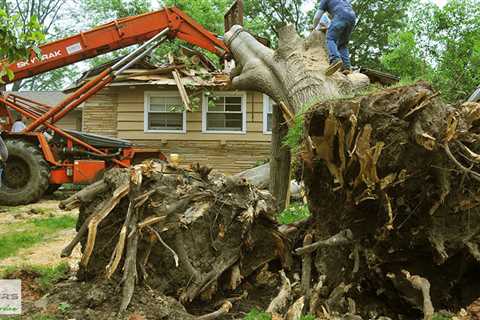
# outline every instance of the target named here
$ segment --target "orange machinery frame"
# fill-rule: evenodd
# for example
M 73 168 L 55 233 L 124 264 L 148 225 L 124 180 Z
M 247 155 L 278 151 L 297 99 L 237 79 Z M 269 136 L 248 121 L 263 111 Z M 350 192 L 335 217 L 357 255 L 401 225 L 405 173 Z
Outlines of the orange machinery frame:
M 36 57 L 33 53 L 29 61 L 19 61 L 9 65 L 15 76 L 10 82 L 22 79 L 58 68 L 102 54 L 132 45 L 144 42 L 141 46 L 112 66 L 102 72 L 77 90 L 56 106 L 52 107 L 11 94 L 0 95 L 0 103 L 7 107 L 0 111 L 0 115 L 7 116 L 13 122 L 12 114 L 9 109 L 15 110 L 33 121 L 19 134 L 8 133 L 13 138 L 24 138 L 37 140 L 47 161 L 58 169 L 51 170 L 51 182 L 56 184 L 68 182 L 66 171 L 75 165 L 71 163 L 61 163 L 56 160 L 51 149 L 42 133 L 35 131 L 38 127 L 42 126 L 67 139 L 67 147 L 72 148 L 75 144 L 99 156 L 108 156 L 108 152 L 96 148 L 62 130 L 54 124 L 61 119 L 70 111 L 78 106 L 109 84 L 126 69 L 151 52 L 161 43 L 167 39 L 177 38 L 198 46 L 214 53 L 221 57 L 228 57 L 229 50 L 220 38 L 203 27 L 179 9 L 171 6 L 162 10 L 141 15 L 119 19 L 86 32 L 82 32 L 76 35 L 41 46 L 42 58 Z M 123 149 L 124 160 L 111 159 L 117 166 L 128 167 L 131 163 L 135 149 Z

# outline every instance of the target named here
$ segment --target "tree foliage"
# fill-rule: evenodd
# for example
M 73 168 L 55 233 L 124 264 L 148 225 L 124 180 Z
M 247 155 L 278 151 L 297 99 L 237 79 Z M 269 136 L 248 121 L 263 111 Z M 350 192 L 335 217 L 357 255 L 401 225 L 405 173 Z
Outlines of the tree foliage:
M 354 64 L 365 67 L 377 67 L 380 63 L 380 57 L 387 51 L 389 44 L 389 34 L 405 27 L 405 19 L 409 6 L 414 0 L 398 0 L 394 1 L 388 0 L 353 0 L 352 4 L 357 15 L 357 23 L 352 38 L 350 49 Z
M 35 39 L 29 39 L 30 42 L 39 43 L 61 37 L 64 33 L 65 27 L 62 16 L 66 13 L 62 11 L 66 6 L 66 0 L 0 0 L 0 9 L 15 21 L 10 27 L 16 39 L 22 41 L 22 33 L 28 37 L 29 32 Z M 42 87 L 47 87 L 51 89 L 59 88 L 63 85 L 63 81 L 55 82 L 50 79 L 60 79 L 65 75 L 71 74 L 75 70 L 72 68 L 55 70 L 47 74 L 38 75 L 29 79 L 15 82 L 13 88 L 14 91 L 22 89 L 38 90 Z M 20 57 L 16 57 L 13 61 L 23 59 Z M 26 48 L 31 46 L 28 42 Z
M 383 55 L 382 64 L 386 69 L 396 73 L 405 78 L 417 79 L 421 78 L 431 81 L 447 100 L 452 101 L 464 99 L 480 84 L 480 33 L 480 4 L 478 0 L 451 0 L 442 8 L 432 4 L 415 3 L 410 10 L 413 14 L 407 19 L 404 28 L 390 35 L 391 43 L 389 52 Z
M 37 43 L 43 40 L 44 36 L 37 18 L 33 16 L 25 22 L 20 15 L 13 15 L 2 9 L 0 9 L 0 57 L 3 61 L 0 71 L 0 79 L 6 75 L 10 80 L 13 79 L 14 75 L 12 71 L 8 68 L 8 64 L 17 60 L 30 58 L 29 57 L 33 48 L 38 55 Z

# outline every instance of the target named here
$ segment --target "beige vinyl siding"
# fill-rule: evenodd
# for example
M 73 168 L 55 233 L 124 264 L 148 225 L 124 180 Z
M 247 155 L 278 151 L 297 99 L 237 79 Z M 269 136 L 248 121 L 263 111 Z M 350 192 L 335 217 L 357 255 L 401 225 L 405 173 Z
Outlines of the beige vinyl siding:
M 63 129 L 75 130 L 79 131 L 82 130 L 82 112 L 79 110 L 73 110 L 66 114 L 66 116 L 59 121 L 57 123 L 58 126 Z
M 117 103 L 118 95 L 111 89 L 107 88 L 98 93 L 93 97 L 86 101 L 83 108 L 83 131 L 112 137 L 117 137 Z
M 131 140 L 143 140 L 148 141 L 152 140 L 201 141 L 254 141 L 267 142 L 271 140 L 270 136 L 263 134 L 263 97 L 261 93 L 247 92 L 246 104 L 247 130 L 246 134 L 240 133 L 218 133 L 212 132 L 206 133 L 202 133 L 202 111 L 198 110 L 186 113 L 187 133 L 149 132 L 144 132 L 144 91 L 156 92 L 150 88 L 144 88 L 140 87 L 137 89 L 125 89 L 119 93 L 118 97 L 117 120 L 117 132 L 119 138 Z
M 186 133 L 154 132 L 145 132 L 144 92 L 162 92 L 153 86 L 137 86 L 135 87 L 122 87 L 110 88 L 91 98 L 84 109 L 84 130 L 93 133 L 112 135 L 122 139 L 126 139 L 147 147 L 158 147 L 167 155 L 174 153 L 180 154 L 183 164 L 199 163 L 213 167 L 220 171 L 231 174 L 251 168 L 259 161 L 267 160 L 270 156 L 270 147 L 271 135 L 263 134 L 263 94 L 252 92 L 246 92 L 246 117 L 247 129 L 246 133 L 202 133 L 202 109 L 186 113 Z M 165 91 L 172 91 L 176 88 L 170 88 Z

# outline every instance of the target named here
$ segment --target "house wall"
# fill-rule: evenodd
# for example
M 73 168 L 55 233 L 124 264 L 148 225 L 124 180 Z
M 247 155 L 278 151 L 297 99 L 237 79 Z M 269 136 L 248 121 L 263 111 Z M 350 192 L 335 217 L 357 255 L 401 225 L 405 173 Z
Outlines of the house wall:
M 113 136 L 132 141 L 144 146 L 161 148 L 165 154 L 178 153 L 185 164 L 198 162 L 212 167 L 225 173 L 234 174 L 253 167 L 257 162 L 267 160 L 270 156 L 270 147 L 271 135 L 263 133 L 263 94 L 247 91 L 246 98 L 246 108 L 247 128 L 246 133 L 202 133 L 202 109 L 186 114 L 186 133 L 145 132 L 144 127 L 144 92 L 161 91 L 151 86 L 138 86 L 134 87 L 111 87 L 89 100 L 83 109 L 83 130 L 88 132 Z
M 79 131 L 82 130 L 82 111 L 78 110 L 73 110 L 66 114 L 66 116 L 59 121 L 57 123 L 58 126 L 63 129 L 75 130 Z
M 85 102 L 83 107 L 82 124 L 82 130 L 86 132 L 98 134 L 111 137 L 117 137 L 117 112 L 116 114 L 117 106 L 118 93 L 113 90 L 106 88 Z

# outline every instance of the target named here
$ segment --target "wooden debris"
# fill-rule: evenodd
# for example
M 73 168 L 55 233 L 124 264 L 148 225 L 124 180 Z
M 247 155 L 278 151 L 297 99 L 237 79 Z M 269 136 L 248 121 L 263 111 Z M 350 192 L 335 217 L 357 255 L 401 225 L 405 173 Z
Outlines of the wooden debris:
M 342 246 L 347 245 L 351 243 L 353 239 L 353 233 L 349 230 L 344 230 L 333 236 L 325 240 L 318 241 L 314 243 L 295 250 L 296 255 L 302 255 L 309 254 L 315 251 L 321 247 Z
M 180 72 L 179 74 L 178 69 L 174 69 L 172 72 L 175 81 L 177 86 L 183 103 L 186 110 L 190 112 L 192 111 L 191 106 L 191 102 L 184 85 L 181 79 Z M 168 56 L 171 64 L 174 64 L 174 60 L 173 56 L 170 52 Z
M 411 275 L 409 272 L 404 270 L 403 272 L 406 278 L 412 285 L 416 289 L 422 291 L 423 301 L 423 306 L 424 320 L 433 320 L 434 310 L 433 304 L 430 296 L 430 282 L 426 279 L 416 275 Z
M 229 313 L 233 306 L 231 302 L 229 301 L 225 301 L 218 311 L 216 311 L 209 314 L 198 317 L 197 320 L 211 320 L 216 319 L 220 317 Z
M 273 218 L 275 210 L 274 198 L 268 193 L 257 189 L 242 179 L 224 176 L 201 166 L 192 166 L 189 170 L 167 165 L 159 165 L 154 162 L 148 161 L 128 169 L 115 169 L 106 173 L 103 181 L 111 191 L 99 194 L 87 203 L 81 203 L 80 218 L 82 225 L 75 241 L 81 241 L 85 248 L 80 267 L 82 274 L 104 275 L 110 279 L 118 279 L 115 274 L 121 275 L 122 294 L 120 311 L 125 311 L 132 299 L 138 281 L 153 278 L 160 282 L 170 279 L 165 284 L 173 292 L 178 292 L 178 301 L 187 304 L 198 298 L 211 300 L 220 286 L 218 279 L 224 275 L 231 276 L 230 283 L 232 290 L 239 287 L 242 281 L 258 268 L 256 261 L 267 263 L 273 259 L 285 256 L 286 245 Z M 260 256 L 254 252 L 259 240 L 271 243 L 266 247 L 262 244 Z M 205 248 L 200 254 L 191 248 L 198 246 Z M 105 262 L 105 251 L 110 252 L 109 259 Z M 222 314 L 224 308 L 211 316 Z M 243 253 L 252 251 L 252 257 Z M 276 248 L 264 252 L 266 248 Z M 95 245 L 101 239 L 101 245 Z M 85 241 L 86 231 L 89 235 Z
M 279 273 L 281 277 L 282 281 L 282 285 L 280 291 L 276 297 L 272 300 L 269 306 L 265 312 L 272 314 L 282 314 L 283 310 L 286 309 L 288 300 L 291 294 L 292 287 L 290 281 L 285 274 L 285 273 L 282 269 Z
M 60 202 L 59 207 L 63 210 L 71 210 L 79 207 L 82 202 L 88 202 L 99 194 L 105 192 L 108 188 L 107 184 L 102 180 L 100 180 L 84 188 L 70 197 Z

